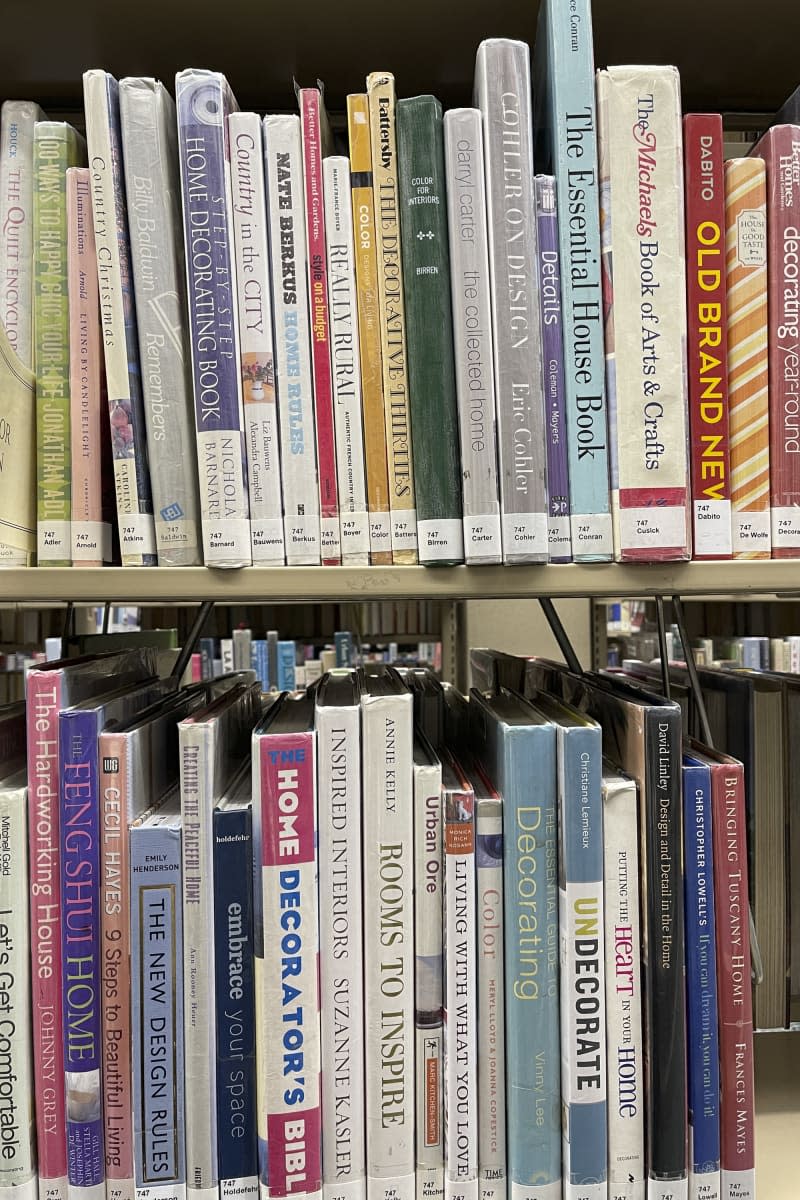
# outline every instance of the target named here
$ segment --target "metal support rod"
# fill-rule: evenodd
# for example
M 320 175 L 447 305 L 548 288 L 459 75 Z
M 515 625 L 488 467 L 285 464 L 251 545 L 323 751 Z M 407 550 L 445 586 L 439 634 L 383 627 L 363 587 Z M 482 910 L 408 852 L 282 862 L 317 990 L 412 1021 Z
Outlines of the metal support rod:
M 70 628 L 72 624 L 74 616 L 74 602 L 70 600 L 67 604 L 62 631 L 62 653 L 63 651 L 63 645 L 66 641 L 70 633 Z
M 567 665 L 574 674 L 582 674 L 580 662 L 560 619 L 550 598 L 546 597 L 539 597 L 540 605 Z
M 669 668 L 669 659 L 667 645 L 663 598 L 659 596 L 655 597 L 657 621 L 662 685 L 663 695 L 669 700 L 671 696 Z
M 108 633 L 108 629 L 110 617 L 110 612 L 111 606 L 109 601 L 106 601 L 104 607 L 102 630 L 103 635 Z
M 207 600 L 202 602 L 171 672 L 171 676 L 180 679 L 184 672 L 189 662 L 206 621 L 214 606 L 214 600 Z
M 684 651 L 684 658 L 701 731 L 702 739 L 709 748 L 713 748 L 713 741 L 703 696 L 699 681 L 693 650 L 690 644 L 687 634 L 681 597 L 676 595 L 672 599 L 675 617 Z

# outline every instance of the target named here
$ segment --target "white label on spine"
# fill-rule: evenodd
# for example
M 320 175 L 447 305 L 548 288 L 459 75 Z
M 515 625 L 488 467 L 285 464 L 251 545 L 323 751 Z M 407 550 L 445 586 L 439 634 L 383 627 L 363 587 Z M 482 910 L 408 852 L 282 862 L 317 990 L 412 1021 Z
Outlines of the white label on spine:
M 308 515 L 294 515 L 285 517 L 284 524 L 288 563 L 296 565 L 320 565 L 320 524 L 318 515 L 313 513 Z
M 320 531 L 321 557 L 324 559 L 341 558 L 341 552 L 339 517 L 320 516 Z
M 570 517 L 566 516 L 550 516 L 548 520 L 549 554 L 551 559 L 570 557 L 571 551 Z
M 649 1177 L 647 1187 L 647 1200 L 688 1200 L 688 1178 L 673 1180 L 662 1180 Z
M 372 553 L 381 552 L 391 552 L 392 546 L 391 521 L 389 512 L 373 512 L 369 513 L 370 547 Z
M 182 1182 L 173 1182 L 156 1185 L 150 1185 L 136 1188 L 136 1200 L 186 1200 L 186 1185 Z
M 612 518 L 610 512 L 600 514 L 572 514 L 570 518 L 572 550 L 574 559 L 579 559 L 591 555 L 604 556 L 610 558 L 613 554 L 613 533 Z
M 406 509 L 404 510 L 397 510 L 391 513 L 391 538 L 393 551 L 412 550 L 417 550 L 417 522 L 416 509 Z
M 548 516 L 545 512 L 504 514 L 502 520 L 504 561 L 509 561 L 518 558 L 534 557 L 545 561 L 548 556 Z
M 417 522 L 419 556 L 422 561 L 436 561 L 463 560 L 463 527 L 461 519 L 424 520 Z
M 19 549 L 0 542 L 0 566 L 5 567 L 27 567 L 29 560 L 28 552 Z M 23 1185 L 14 1185 L 20 1187 Z
M 625 553 L 646 549 L 661 549 L 667 547 L 681 547 L 686 545 L 686 512 L 682 506 L 652 506 L 621 508 L 619 517 L 621 550 Z
M 409 1174 L 388 1179 L 378 1178 L 372 1176 L 368 1177 L 367 1194 L 371 1200 L 415 1200 L 416 1182 L 415 1174 Z
M 694 520 L 694 555 L 730 555 L 732 551 L 731 506 L 730 500 L 695 500 L 693 504 Z
M 74 563 L 90 561 L 106 561 L 110 560 L 111 538 L 111 531 L 108 523 L 100 521 L 74 521 L 72 525 L 72 559 Z
M 493 514 L 470 516 L 465 515 L 463 519 L 465 547 L 465 556 L 467 563 L 475 561 L 500 561 L 502 557 L 501 521 L 499 514 Z
M 230 518 L 225 520 L 211 521 L 207 520 L 203 524 L 203 537 L 204 559 L 206 565 L 213 566 L 221 562 L 236 565 L 251 565 L 250 536 L 250 525 L 248 520 L 243 518 Z
M 155 527 L 152 515 L 144 513 L 131 513 L 118 517 L 121 553 L 123 557 L 129 555 L 156 555 Z
M 220 1200 L 253 1200 L 257 1197 L 259 1180 L 257 1176 L 228 1179 L 219 1179 Z
M 769 553 L 771 549 L 770 509 L 762 511 L 752 512 L 734 511 L 732 518 L 732 543 L 734 553 L 752 552 L 759 551 Z
M 561 1200 L 562 1196 L 561 1180 L 543 1184 L 531 1184 L 519 1183 L 512 1181 L 510 1185 L 510 1200 Z
M 418 1164 L 416 1170 L 416 1200 L 441 1200 L 444 1195 L 444 1173 L 443 1168 L 431 1167 L 423 1167 Z
M 800 507 L 772 507 L 771 515 L 772 548 L 777 549 L 800 549 Z
M 366 1200 L 366 1179 L 362 1178 L 338 1181 L 332 1184 L 323 1184 L 322 1200 Z
M 605 1182 L 601 1183 L 587 1183 L 575 1184 L 565 1180 L 564 1191 L 564 1200 L 607 1200 L 608 1194 L 608 1186 Z
M 166 520 L 156 516 L 155 521 L 155 528 L 158 550 L 159 554 L 168 554 L 173 550 L 182 550 L 197 546 L 197 527 L 195 521 L 186 519 Z
M 252 555 L 254 564 L 284 564 L 283 520 L 279 518 L 266 518 L 258 520 L 251 520 Z
M 478 1180 L 476 1176 L 474 1179 L 460 1180 L 445 1179 L 445 1200 L 478 1200 Z
M 39 564 L 55 561 L 71 561 L 71 521 L 48 521 L 40 522 L 38 528 L 37 551 Z
M 362 557 L 369 554 L 370 546 L 370 533 L 369 518 L 366 511 L 356 512 L 348 512 L 340 511 L 341 545 L 343 561 L 357 555 Z
M 707 1171 L 702 1173 L 696 1173 L 690 1170 L 689 1177 L 689 1200 L 720 1200 L 720 1170 Z M 692 1156 L 691 1147 L 691 1127 L 690 1130 L 690 1160 Z
M 723 1200 L 755 1200 L 755 1168 L 743 1170 L 721 1170 L 722 1194 Z

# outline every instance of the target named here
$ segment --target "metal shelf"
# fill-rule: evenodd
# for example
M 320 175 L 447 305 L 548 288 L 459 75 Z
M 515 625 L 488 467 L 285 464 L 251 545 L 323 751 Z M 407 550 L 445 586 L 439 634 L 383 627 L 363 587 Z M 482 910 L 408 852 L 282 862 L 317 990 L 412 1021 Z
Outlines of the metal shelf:
M 456 567 L 452 568 L 390 567 L 245 568 L 227 571 L 209 568 L 37 568 L 0 570 L 0 603 L 13 601 L 48 604 L 57 601 L 84 603 L 188 603 L 211 599 L 219 603 L 332 602 L 404 599 L 455 600 L 548 597 L 607 598 L 669 596 L 731 596 L 800 595 L 800 560 L 709 562 L 666 564 L 577 564 L 522 567 Z

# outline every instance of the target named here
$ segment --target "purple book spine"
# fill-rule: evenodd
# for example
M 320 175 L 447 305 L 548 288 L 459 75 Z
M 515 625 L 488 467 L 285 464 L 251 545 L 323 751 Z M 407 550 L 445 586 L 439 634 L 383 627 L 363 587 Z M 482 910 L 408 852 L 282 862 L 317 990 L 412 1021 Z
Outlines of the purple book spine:
M 60 834 L 62 865 L 62 998 L 68 1174 L 70 1189 L 105 1185 L 101 1073 L 102 1051 L 101 1020 L 99 799 L 98 786 L 98 733 L 97 714 L 93 712 L 61 712 L 59 719 L 60 793 Z
M 549 557 L 551 562 L 572 562 L 567 444 L 566 439 L 560 263 L 555 184 L 553 176 L 536 175 L 535 183 L 542 334 L 542 359 L 546 413 L 547 474 L 549 497 Z

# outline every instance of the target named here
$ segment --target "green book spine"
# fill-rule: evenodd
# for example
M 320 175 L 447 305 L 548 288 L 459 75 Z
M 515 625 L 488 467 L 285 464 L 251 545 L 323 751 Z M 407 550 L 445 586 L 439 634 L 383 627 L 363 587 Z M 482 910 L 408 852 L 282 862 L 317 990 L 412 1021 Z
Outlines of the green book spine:
M 464 562 L 460 458 L 454 360 L 442 115 L 441 104 L 431 95 L 399 100 L 396 109 L 401 238 L 407 333 L 407 352 L 418 529 L 419 562 L 429 564 L 450 564 Z
M 67 242 L 66 169 L 85 163 L 85 150 L 82 138 L 70 125 L 56 122 L 38 122 L 34 132 L 34 196 L 33 219 L 34 259 L 34 363 L 36 378 L 37 432 L 37 551 L 39 565 L 71 566 L 71 492 L 70 379 Z

